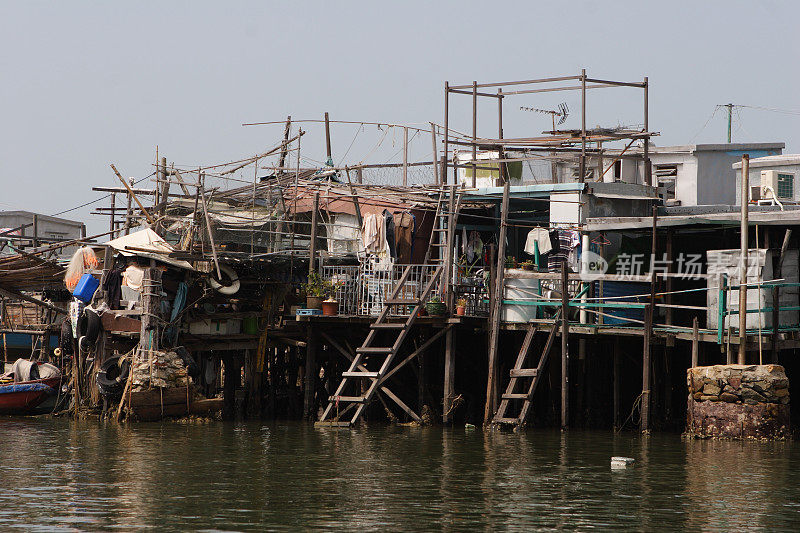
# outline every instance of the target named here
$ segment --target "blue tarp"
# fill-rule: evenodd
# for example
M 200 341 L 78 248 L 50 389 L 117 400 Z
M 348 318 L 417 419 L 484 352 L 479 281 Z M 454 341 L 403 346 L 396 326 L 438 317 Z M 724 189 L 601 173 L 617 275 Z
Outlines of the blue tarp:
M 13 384 L 2 386 L 0 386 L 0 394 L 4 394 L 24 392 L 37 392 L 46 391 L 51 393 L 55 393 L 55 389 L 43 383 L 29 383 L 27 384 Z

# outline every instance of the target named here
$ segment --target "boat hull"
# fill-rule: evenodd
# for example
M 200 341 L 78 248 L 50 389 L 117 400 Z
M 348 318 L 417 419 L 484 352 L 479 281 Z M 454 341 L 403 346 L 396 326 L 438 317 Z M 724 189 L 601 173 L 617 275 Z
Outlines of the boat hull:
M 33 411 L 50 396 L 56 393 L 61 381 L 60 377 L 0 385 L 0 415 L 15 415 L 28 414 Z

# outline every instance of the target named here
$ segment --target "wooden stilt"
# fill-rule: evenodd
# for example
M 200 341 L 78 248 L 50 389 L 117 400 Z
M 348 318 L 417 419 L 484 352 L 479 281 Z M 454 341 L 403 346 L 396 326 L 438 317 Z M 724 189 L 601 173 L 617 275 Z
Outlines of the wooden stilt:
M 445 359 L 444 378 L 443 401 L 443 423 L 447 425 L 452 423 L 452 404 L 454 396 L 455 361 L 454 346 L 455 342 L 453 329 L 447 331 L 445 339 Z
M 235 416 L 235 397 L 237 381 L 238 381 L 236 374 L 238 370 L 238 366 L 235 362 L 235 358 L 233 354 L 229 352 L 222 358 L 224 371 L 223 392 L 223 406 L 222 415 L 224 420 L 232 420 Z
M 562 322 L 561 335 L 561 350 L 562 354 L 561 367 L 561 430 L 569 428 L 569 381 L 568 377 L 569 359 L 569 348 L 568 344 L 569 326 L 569 322 L 568 318 L 569 308 L 568 277 L 566 261 L 562 261 L 561 266 L 562 298 L 562 305 L 561 318 Z
M 317 415 L 315 407 L 315 388 L 317 379 L 318 371 L 316 359 L 317 343 L 317 336 L 312 325 L 310 322 L 307 329 L 306 342 L 305 379 L 304 392 L 303 416 L 304 420 L 316 421 Z
M 486 401 L 484 413 L 484 424 L 488 424 L 497 408 L 496 382 L 498 378 L 498 356 L 502 303 L 504 291 L 504 274 L 508 212 L 509 204 L 510 184 L 507 178 L 504 183 L 503 196 L 501 206 L 501 223 L 498 243 L 497 262 L 495 273 L 494 286 L 492 287 L 493 295 L 492 307 L 490 313 L 490 338 L 487 387 L 486 392 Z
M 613 354 L 613 393 L 612 391 L 613 399 L 613 425 L 616 430 L 621 427 L 620 399 L 621 383 L 621 379 L 620 372 L 621 368 L 620 353 L 620 342 L 619 338 L 614 338 L 612 346 Z
M 691 352 L 691 365 L 693 368 L 698 366 L 699 352 L 699 329 L 698 318 L 694 316 L 693 323 L 692 345 Z

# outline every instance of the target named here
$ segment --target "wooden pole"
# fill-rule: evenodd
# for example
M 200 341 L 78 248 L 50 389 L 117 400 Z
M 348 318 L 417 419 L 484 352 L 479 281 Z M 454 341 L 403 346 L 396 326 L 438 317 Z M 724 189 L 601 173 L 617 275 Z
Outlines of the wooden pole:
M 447 425 L 452 423 L 452 408 L 454 396 L 455 363 L 454 344 L 455 343 L 453 328 L 449 328 L 445 337 L 445 358 L 443 398 L 443 424 Z
M 279 168 L 285 168 L 285 164 L 288 151 L 288 141 L 291 125 L 291 114 L 287 118 L 284 131 L 284 142 L 281 147 L 279 162 Z M 279 171 L 282 173 L 285 171 Z
M 620 406 L 620 395 L 621 387 L 620 374 L 621 368 L 620 345 L 619 337 L 615 337 L 613 340 L 613 389 L 612 393 L 613 399 L 613 425 L 615 429 L 621 427 Z
M 312 215 L 310 239 L 309 258 L 309 263 L 308 272 L 310 276 L 315 271 L 315 267 L 317 248 L 316 243 L 317 239 L 318 223 L 319 199 L 319 194 L 318 190 L 315 194 Z
M 363 221 L 357 194 L 356 193 L 350 178 L 349 167 L 346 166 L 345 169 L 346 175 L 348 182 L 349 189 L 353 200 L 356 217 L 359 228 L 363 227 Z
M 164 215 L 166 211 L 166 207 L 169 197 L 170 181 L 167 174 L 167 162 L 165 157 L 162 157 L 159 167 L 160 173 L 163 180 L 161 186 L 162 188 L 159 203 L 159 214 Z
M 566 260 L 561 262 L 562 303 L 561 322 L 561 350 L 562 354 L 561 363 L 561 430 L 569 428 L 569 380 L 568 376 L 569 364 L 569 348 L 568 344 L 569 328 L 569 305 L 568 274 Z
M 445 186 L 448 182 L 448 162 L 447 162 L 449 155 L 449 95 L 450 91 L 449 86 L 449 82 L 445 81 L 444 122 L 444 160 L 441 177 L 441 184 Z
M 652 330 L 655 294 L 657 278 L 654 266 L 655 262 L 657 246 L 657 207 L 653 205 L 652 212 L 651 260 L 650 267 L 650 275 L 651 279 L 649 300 L 645 308 L 645 322 L 643 336 L 643 359 L 642 382 L 641 405 L 641 431 L 646 434 L 650 429 L 651 367 L 652 337 Z
M 304 382 L 304 397 L 303 418 L 306 420 L 315 421 L 317 417 L 315 410 L 315 390 L 316 380 L 318 372 L 316 359 L 317 343 L 317 335 L 313 328 L 313 323 L 309 321 L 306 333 L 306 356 Z
M 137 204 L 144 215 L 150 224 L 155 224 L 155 220 L 145 208 L 133 191 L 131 187 L 127 182 L 121 175 L 114 165 L 112 163 L 110 166 L 118 178 L 126 188 L 128 192 Z
M 772 363 L 777 365 L 778 361 L 779 345 L 780 339 L 779 335 L 780 317 L 780 288 L 776 286 L 773 290 L 773 321 L 772 344 Z M 774 279 L 782 279 L 782 269 L 785 256 L 792 233 L 792 229 L 787 229 L 785 232 L 774 274 Z
M 130 193 L 126 191 L 126 217 L 124 223 L 124 235 L 128 235 L 130 232 L 132 216 L 132 197 Z M 131 177 L 130 182 L 132 188 L 134 181 Z
M 581 75 L 581 153 L 579 167 L 579 182 L 583 183 L 585 181 L 586 161 L 586 70 L 582 68 Z
M 408 162 L 408 127 L 403 127 L 403 167 L 402 183 L 404 187 L 408 184 L 407 180 Z
M 643 141 L 643 155 L 644 175 L 645 183 L 650 186 L 653 186 L 652 173 L 649 156 L 649 137 L 645 137 Z M 645 77 L 643 84 L 643 93 L 644 109 L 643 111 L 644 131 L 649 133 L 649 86 L 648 77 Z
M 472 166 L 472 173 L 471 186 L 476 188 L 477 172 L 477 167 L 476 163 L 477 153 L 477 147 L 476 143 L 477 139 L 477 82 L 473 80 L 472 105 L 472 151 L 471 156 L 473 161 Z
M 697 367 L 699 363 L 699 325 L 698 318 L 694 316 L 693 321 L 692 339 L 691 356 L 691 364 L 692 368 Z
M 39 235 L 38 218 L 38 214 L 33 214 L 33 248 L 36 249 L 39 247 Z M 113 211 L 112 214 L 113 217 Z
M 112 233 L 111 235 L 112 239 L 114 238 L 115 222 L 115 201 L 116 193 L 112 192 L 110 195 L 110 206 L 111 208 L 109 216 L 109 229 Z
M 490 337 L 486 401 L 484 413 L 484 423 L 488 424 L 493 416 L 497 406 L 497 399 L 495 393 L 496 388 L 499 340 L 502 304 L 504 289 L 504 274 L 507 230 L 507 221 L 509 206 L 510 185 L 508 180 L 504 183 L 503 196 L 501 206 L 501 220 L 494 284 L 492 288 L 493 294 L 493 299 L 490 317 L 491 317 Z
M 439 186 L 439 177 L 438 160 L 439 162 L 437 147 L 435 126 L 433 122 L 430 122 L 431 129 L 432 149 L 432 158 L 434 174 L 434 184 Z
M 325 112 L 324 116 L 325 124 L 325 129 L 326 149 L 327 159 L 326 163 L 332 164 L 332 156 L 331 141 L 330 130 L 329 113 Z
M 741 225 L 740 230 L 741 234 L 740 247 L 739 302 L 739 333 L 738 364 L 745 364 L 746 352 L 747 286 L 748 254 L 748 209 L 749 197 L 748 193 L 749 183 L 749 155 L 745 153 L 742 157 L 741 192 Z
M 213 233 L 210 218 L 208 212 L 208 208 L 204 192 L 204 183 L 198 185 L 198 189 L 200 192 L 200 198 L 202 201 L 203 212 L 208 236 L 212 251 L 212 256 L 219 281 L 222 281 L 221 271 L 219 265 Z

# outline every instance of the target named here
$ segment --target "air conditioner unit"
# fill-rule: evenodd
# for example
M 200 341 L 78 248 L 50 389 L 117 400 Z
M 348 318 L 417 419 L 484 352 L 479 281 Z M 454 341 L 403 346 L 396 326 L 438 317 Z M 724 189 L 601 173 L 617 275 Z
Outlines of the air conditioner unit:
M 761 198 L 761 187 L 759 186 L 751 186 L 749 187 L 750 191 L 750 197 L 749 201 L 752 203 L 758 203 Z
M 760 196 L 762 200 L 770 200 L 774 199 L 773 193 L 779 200 L 794 200 L 794 174 L 792 173 L 771 170 L 761 171 L 761 179 Z

